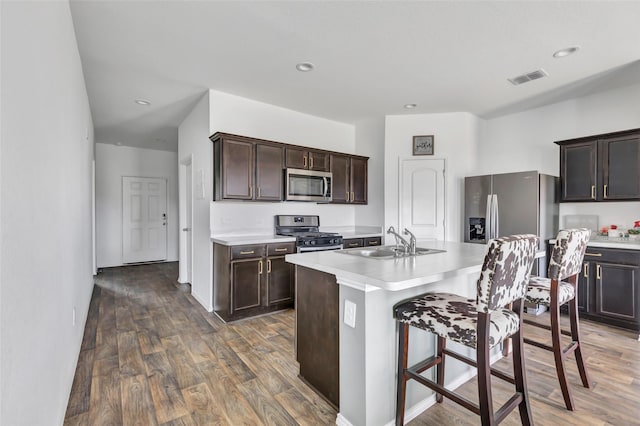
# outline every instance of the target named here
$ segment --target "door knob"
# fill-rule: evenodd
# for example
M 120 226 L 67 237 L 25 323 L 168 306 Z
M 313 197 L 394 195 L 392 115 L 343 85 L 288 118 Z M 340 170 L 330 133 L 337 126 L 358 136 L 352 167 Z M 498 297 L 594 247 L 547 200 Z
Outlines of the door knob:
M 191 228 L 185 227 L 187 228 L 182 228 L 182 231 L 187 232 L 191 230 Z

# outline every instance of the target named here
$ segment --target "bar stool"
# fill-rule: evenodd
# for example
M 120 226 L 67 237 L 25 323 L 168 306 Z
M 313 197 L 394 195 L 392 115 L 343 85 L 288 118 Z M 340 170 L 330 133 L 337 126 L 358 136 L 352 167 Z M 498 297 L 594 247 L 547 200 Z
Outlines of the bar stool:
M 498 424 L 514 409 L 518 407 L 523 425 L 532 425 L 532 419 L 526 384 L 521 327 L 524 299 L 537 245 L 537 237 L 533 235 L 515 235 L 492 240 L 489 244 L 477 285 L 477 299 L 470 299 L 447 293 L 427 293 L 394 306 L 394 315 L 399 324 L 398 365 L 396 413 L 396 425 L 403 425 L 407 381 L 412 379 L 436 392 L 436 401 L 441 403 L 444 396 L 479 415 L 483 426 Z M 445 360 L 446 354 L 478 369 L 478 383 L 479 405 L 444 388 Z M 409 325 L 437 334 L 436 354 L 407 368 Z M 514 378 L 490 367 L 490 349 L 510 336 L 514 342 L 513 351 Z M 516 392 L 497 412 L 493 412 L 490 374 L 515 384 Z M 476 350 L 476 361 L 446 348 L 447 338 Z M 436 366 L 436 382 L 425 378 L 420 373 Z M 513 302 L 512 309 L 504 309 L 508 304 Z
M 559 230 L 552 253 L 548 270 L 548 278 L 533 276 L 529 282 L 526 298 L 527 302 L 548 306 L 550 310 L 550 326 L 526 319 L 525 324 L 551 330 L 552 346 L 529 339 L 524 337 L 524 342 L 550 351 L 554 353 L 557 374 L 567 410 L 573 411 L 575 407 L 570 391 L 566 374 L 565 361 L 569 354 L 574 353 L 583 386 L 589 389 L 590 385 L 581 349 L 579 333 L 577 306 L 577 276 L 581 271 L 584 256 L 591 231 L 587 229 Z M 561 329 L 560 318 L 560 307 L 568 303 L 570 326 L 570 331 Z M 562 334 L 571 336 L 571 343 L 563 350 L 561 339 Z

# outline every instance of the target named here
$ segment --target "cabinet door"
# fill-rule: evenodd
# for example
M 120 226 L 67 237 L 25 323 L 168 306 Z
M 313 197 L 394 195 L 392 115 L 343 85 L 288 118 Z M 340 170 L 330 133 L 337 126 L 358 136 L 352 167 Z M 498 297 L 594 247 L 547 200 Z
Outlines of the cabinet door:
M 289 302 L 293 302 L 294 286 L 294 265 L 286 262 L 284 257 L 272 257 L 267 260 L 268 284 L 268 305 L 270 306 L 278 303 Z
M 596 173 L 597 141 L 590 141 L 561 146 L 560 153 L 560 168 L 562 191 L 562 201 L 591 201 L 596 199 Z
M 286 156 L 285 163 L 287 168 L 308 169 L 308 151 L 300 149 L 287 147 L 285 151 L 286 151 Z
M 636 266 L 597 262 L 595 264 L 596 272 L 596 315 L 631 321 L 638 321 L 637 290 L 638 274 L 640 267 Z
M 226 199 L 244 199 L 249 200 L 253 199 L 254 154 L 253 151 L 253 144 L 248 142 L 231 140 L 227 139 L 222 141 L 222 163 L 221 168 L 223 188 L 222 197 Z
M 332 154 L 330 158 L 330 167 L 332 174 L 332 203 L 342 204 L 350 202 L 350 158 L 346 156 Z
M 258 307 L 261 305 L 261 301 L 263 268 L 263 260 L 249 260 L 247 261 L 239 261 L 231 263 L 231 292 L 232 296 L 230 310 L 230 314 L 234 314 L 238 311 Z
M 612 139 L 603 140 L 599 142 L 603 191 L 602 199 L 606 200 L 619 200 L 640 199 L 640 135 L 633 135 Z
M 283 163 L 284 151 L 281 146 L 262 144 L 256 144 L 256 190 L 255 199 L 267 201 L 281 201 L 283 198 Z
M 361 238 L 356 238 L 352 239 L 347 239 L 343 240 L 343 247 L 346 248 L 350 248 L 363 247 L 364 245 L 364 240 Z
M 309 151 L 308 156 L 308 167 L 310 170 L 323 171 L 329 171 L 329 154 L 323 152 Z
M 352 203 L 359 204 L 367 204 L 367 183 L 368 179 L 367 174 L 367 160 L 359 158 L 351 158 L 350 177 L 351 196 L 350 198 Z
M 594 269 L 593 264 L 584 261 L 582 273 L 578 274 L 577 281 L 577 287 L 578 297 L 577 302 L 578 308 L 578 312 L 584 312 L 586 313 L 591 311 L 590 306 L 590 291 L 589 287 L 590 282 L 589 278 L 591 274 L 591 269 Z

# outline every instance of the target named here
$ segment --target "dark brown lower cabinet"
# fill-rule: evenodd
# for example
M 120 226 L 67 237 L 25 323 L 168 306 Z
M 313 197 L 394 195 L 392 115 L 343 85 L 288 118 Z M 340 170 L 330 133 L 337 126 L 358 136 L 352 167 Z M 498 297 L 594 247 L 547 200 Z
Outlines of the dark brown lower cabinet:
M 635 250 L 609 249 L 588 247 L 584 259 L 581 272 L 578 278 L 578 309 L 580 317 L 640 332 L 640 251 Z
M 284 255 L 295 252 L 295 243 L 285 243 L 259 244 L 241 246 L 227 246 L 214 243 L 214 311 L 225 321 L 232 321 L 293 307 L 294 299 L 294 266 L 285 262 Z
M 300 377 L 337 409 L 339 406 L 339 307 L 339 288 L 334 275 L 329 274 L 296 265 L 296 358 L 300 366 Z
M 359 238 L 343 239 L 343 246 L 345 249 L 352 248 L 362 247 L 377 246 L 381 245 L 382 240 L 381 237 L 369 237 L 365 238 Z

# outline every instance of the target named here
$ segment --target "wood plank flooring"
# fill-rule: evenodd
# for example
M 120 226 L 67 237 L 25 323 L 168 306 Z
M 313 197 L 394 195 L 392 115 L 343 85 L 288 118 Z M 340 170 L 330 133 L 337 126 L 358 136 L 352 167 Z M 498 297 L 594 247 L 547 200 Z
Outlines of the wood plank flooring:
M 176 285 L 177 263 L 165 263 L 106 269 L 97 276 L 75 377 L 67 409 L 65 425 L 327 425 L 335 423 L 336 411 L 297 378 L 298 370 L 293 351 L 293 310 L 226 325 L 214 315 L 205 311 L 191 296 Z M 534 420 L 537 425 L 640 425 L 640 344 L 631 333 L 583 321 L 584 349 L 593 389 L 582 389 L 574 360 L 571 356 L 568 368 L 577 410 L 572 413 L 565 410 L 555 374 L 552 353 L 526 345 L 527 376 Z M 410 425 L 477 425 L 479 418 L 446 399 L 443 404 L 437 404 L 412 421 Z M 512 387 L 494 378 L 493 390 L 496 407 L 507 399 Z M 472 380 L 459 388 L 459 392 L 476 401 L 476 382 Z M 528 326 L 524 332 L 541 340 L 546 338 L 545 331 Z M 517 410 L 502 423 L 508 425 L 520 425 Z M 506 371 L 511 371 L 510 359 L 503 359 L 496 366 Z

